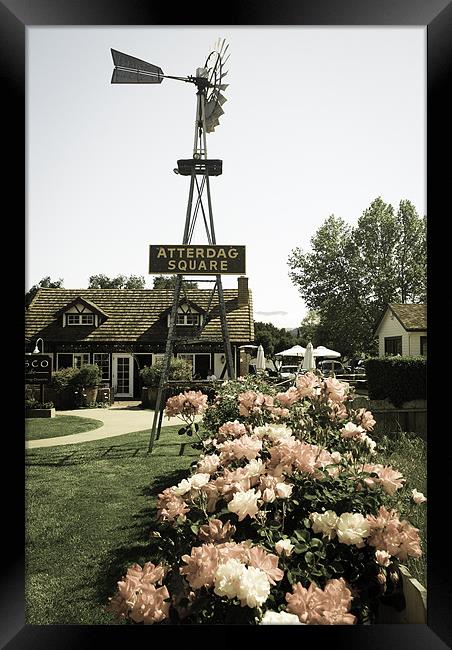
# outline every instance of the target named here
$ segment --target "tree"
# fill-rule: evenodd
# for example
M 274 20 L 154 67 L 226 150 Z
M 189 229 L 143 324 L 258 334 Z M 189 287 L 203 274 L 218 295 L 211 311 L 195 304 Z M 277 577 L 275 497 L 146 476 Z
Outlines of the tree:
M 298 331 L 298 338 L 302 346 L 306 347 L 310 341 L 314 347 L 316 347 L 321 344 L 321 339 L 318 332 L 320 323 L 320 316 L 316 310 L 310 309 L 307 314 L 301 322 Z
M 25 304 L 27 309 L 36 294 L 39 288 L 63 288 L 63 279 L 59 279 L 55 281 L 51 280 L 50 275 L 41 280 L 38 284 L 32 286 L 29 290 L 25 295 Z
M 155 276 L 153 280 L 153 289 L 174 289 L 176 281 L 177 275 L 170 276 L 166 276 L 162 275 L 160 276 Z M 195 281 L 190 281 L 184 280 L 184 284 L 186 288 L 192 289 L 196 289 L 199 287 Z
M 145 277 L 132 275 L 128 276 L 120 275 L 115 278 L 110 278 L 102 274 L 89 276 L 89 283 L 88 288 L 93 289 L 104 289 L 108 288 L 125 289 L 145 289 Z
M 262 345 L 266 356 L 271 357 L 276 353 L 289 348 L 298 343 L 298 339 L 292 334 L 285 329 L 279 328 L 270 323 L 256 322 L 254 323 L 255 331 L 255 341 L 257 345 Z
M 316 333 L 318 341 L 348 356 L 376 351 L 373 333 L 376 320 L 389 302 L 421 302 L 425 300 L 426 290 L 426 220 L 418 216 L 413 205 L 407 200 L 400 201 L 398 211 L 378 197 L 363 213 L 354 228 L 332 214 L 323 224 L 311 240 L 311 251 L 306 253 L 299 248 L 294 249 L 289 258 L 290 276 L 308 307 L 317 311 L 320 319 Z

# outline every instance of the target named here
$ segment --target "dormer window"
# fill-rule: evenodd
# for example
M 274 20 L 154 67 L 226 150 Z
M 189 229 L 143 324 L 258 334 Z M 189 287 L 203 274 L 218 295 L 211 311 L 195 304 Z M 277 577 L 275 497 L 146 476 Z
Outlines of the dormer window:
M 59 309 L 54 315 L 62 327 L 81 326 L 93 327 L 97 328 L 108 318 L 108 314 L 103 311 L 100 307 L 93 302 L 81 296 L 79 296 Z
M 94 325 L 94 314 L 90 313 L 67 313 L 66 316 L 66 323 L 69 327 L 69 325 Z
M 193 304 L 189 304 L 184 302 L 179 305 L 176 317 L 176 326 L 198 326 L 202 324 L 203 314 L 196 309 Z M 168 321 L 168 327 L 170 323 L 170 313 L 167 317 Z
M 200 315 L 193 313 L 184 313 L 180 312 L 177 314 L 176 323 L 178 325 L 185 325 L 192 326 L 200 324 Z

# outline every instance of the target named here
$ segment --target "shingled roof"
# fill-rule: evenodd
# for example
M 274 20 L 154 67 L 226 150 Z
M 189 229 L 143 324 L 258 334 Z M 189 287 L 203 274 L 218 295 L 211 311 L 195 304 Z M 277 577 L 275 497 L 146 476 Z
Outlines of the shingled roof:
M 387 306 L 404 328 L 408 331 L 427 331 L 427 306 L 424 304 L 401 304 L 391 303 Z M 375 328 L 375 332 L 377 331 L 387 310 L 385 310 L 378 322 Z
M 173 302 L 173 291 L 164 289 L 85 289 L 39 288 L 26 313 L 25 324 L 25 336 L 30 339 L 41 337 L 50 342 L 63 342 L 80 341 L 101 343 L 106 342 L 150 343 L 166 341 L 168 332 L 166 315 Z M 238 307 L 238 289 L 223 289 L 230 342 L 248 342 L 254 340 L 254 326 L 251 291 L 249 291 L 249 304 Z M 85 299 L 101 312 L 109 316 L 98 327 L 90 326 L 78 326 L 62 327 L 61 319 L 57 315 L 79 297 Z M 215 292 L 208 314 L 212 319 L 201 332 L 201 341 L 222 341 L 218 296 Z M 208 310 L 212 289 L 191 289 L 186 291 L 188 299 L 205 311 Z

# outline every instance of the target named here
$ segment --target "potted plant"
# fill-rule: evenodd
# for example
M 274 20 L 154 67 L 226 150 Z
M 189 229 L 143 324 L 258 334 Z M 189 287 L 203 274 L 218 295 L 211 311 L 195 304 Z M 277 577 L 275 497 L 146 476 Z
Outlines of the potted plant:
M 142 395 L 142 406 L 146 408 L 155 408 L 159 383 L 163 369 L 163 360 L 157 362 L 151 366 L 146 366 L 141 369 L 140 373 L 140 377 L 143 384 Z M 190 363 L 184 359 L 178 358 L 172 358 L 169 371 L 169 380 L 175 380 L 190 381 L 192 378 L 192 367 Z
M 58 410 L 72 409 L 76 407 L 76 405 L 73 384 L 80 371 L 78 368 L 68 367 L 53 372 L 51 381 L 48 387 L 48 396 L 54 401 L 55 405 Z
M 100 368 L 95 364 L 86 364 L 81 367 L 78 373 L 71 379 L 71 384 L 78 396 L 77 402 L 81 406 L 90 406 L 95 404 L 97 399 L 97 395 L 101 377 Z

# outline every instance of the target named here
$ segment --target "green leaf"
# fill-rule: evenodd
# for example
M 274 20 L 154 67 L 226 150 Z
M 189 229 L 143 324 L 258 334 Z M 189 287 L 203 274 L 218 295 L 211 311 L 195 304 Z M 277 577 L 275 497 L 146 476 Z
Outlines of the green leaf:
M 306 551 L 304 558 L 307 564 L 309 565 L 313 565 L 315 562 L 315 558 L 313 553 L 309 551 L 307 553 Z
M 323 542 L 319 538 L 313 537 L 310 542 L 310 546 L 313 548 L 322 548 L 323 546 Z

